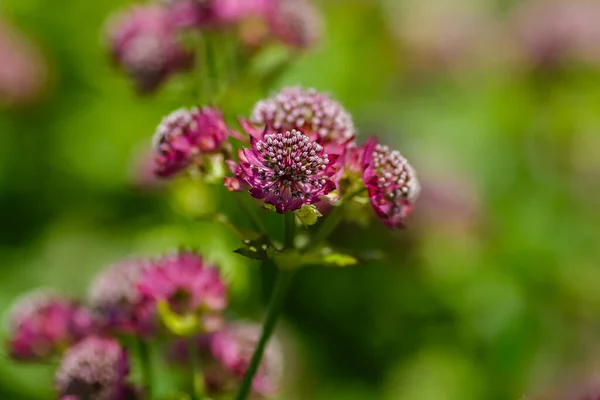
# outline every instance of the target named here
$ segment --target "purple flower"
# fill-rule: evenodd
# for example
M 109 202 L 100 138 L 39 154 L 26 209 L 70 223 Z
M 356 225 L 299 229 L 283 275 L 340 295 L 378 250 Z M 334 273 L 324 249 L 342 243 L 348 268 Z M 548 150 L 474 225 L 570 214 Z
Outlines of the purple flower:
M 26 36 L 0 18 L 0 57 L 1 61 L 0 66 L 0 107 L 6 105 L 10 106 L 23 105 L 37 100 L 43 94 L 47 78 L 46 63 L 39 50 Z
M 579 0 L 560 0 L 550 1 L 530 0 L 520 3 L 516 8 L 513 16 L 514 20 L 515 33 L 522 47 L 536 66 L 553 66 L 566 60 L 576 59 L 595 64 L 600 61 L 600 55 L 597 44 L 600 39 L 600 28 L 597 22 L 600 17 L 600 5 L 597 1 Z
M 56 375 L 56 388 L 59 398 L 68 398 L 96 400 L 126 400 L 126 394 L 129 390 L 124 382 L 129 370 L 127 354 L 116 340 L 92 336 L 82 341 L 67 351 L 62 359 Z
M 268 126 L 275 130 L 299 130 L 313 140 L 320 139 L 324 144 L 345 145 L 354 141 L 355 130 L 351 116 L 340 103 L 330 98 L 328 94 L 319 92 L 313 88 L 305 90 L 300 87 L 285 87 L 273 97 L 260 101 L 255 105 L 251 115 L 250 121 L 255 124 Z
M 184 170 L 193 164 L 203 165 L 203 156 L 214 154 L 224 151 L 228 144 L 227 138 L 230 131 L 227 127 L 219 110 L 208 107 L 189 109 L 178 109 L 164 118 L 158 127 L 153 139 L 153 145 L 156 156 L 156 164 L 155 173 L 162 177 L 168 177 Z
M 178 26 L 187 28 L 214 29 L 222 28 L 238 22 L 250 16 L 257 15 L 265 15 L 271 8 L 275 0 L 166 0 L 166 5 L 169 10 L 172 17 Z
M 142 305 L 150 315 L 154 315 L 158 301 L 163 301 L 167 303 L 172 311 L 180 316 L 195 315 L 200 318 L 201 328 L 205 331 L 212 331 L 220 326 L 220 312 L 227 306 L 226 288 L 225 284 L 221 278 L 218 270 L 214 267 L 206 265 L 200 256 L 191 252 L 181 252 L 158 259 L 156 265 L 146 270 L 138 284 L 138 289 L 142 297 Z
M 155 4 L 137 5 L 122 12 L 111 19 L 108 24 L 107 35 L 113 58 L 130 76 L 141 93 L 153 92 L 168 76 L 177 71 L 188 68 L 192 64 L 193 58 L 192 54 L 184 49 L 179 42 L 177 28 L 170 15 L 163 7 Z
M 322 34 L 323 24 L 321 16 L 311 3 L 305 0 L 280 0 L 275 3 L 275 6 L 268 15 L 268 20 L 272 33 L 282 41 L 292 47 L 303 49 L 313 46 L 320 38 Z
M 365 146 L 363 162 L 363 180 L 368 192 L 371 204 L 376 214 L 386 226 L 392 229 L 403 226 L 403 220 L 411 211 L 419 195 L 420 187 L 414 170 L 398 150 L 392 150 L 387 146 L 378 144 L 376 139 L 371 138 Z
M 116 263 L 101 271 L 93 280 L 89 289 L 89 303 L 99 316 L 103 327 L 120 332 L 136 332 L 140 327 L 138 323 L 139 313 L 139 304 L 141 300 L 141 295 L 137 289 L 137 285 L 143 273 L 154 264 L 150 260 L 136 259 L 130 259 Z
M 18 360 L 31 361 L 46 358 L 60 353 L 66 348 L 94 331 L 93 317 L 88 310 L 72 301 L 49 292 L 38 291 L 27 294 L 15 303 L 10 314 L 10 331 L 8 345 L 11 357 Z
M 216 392 L 222 392 L 232 380 L 235 385 L 243 377 L 249 365 L 261 332 L 261 327 L 255 324 L 241 323 L 235 323 L 211 335 L 209 339 L 209 347 L 212 360 L 205 371 L 205 378 L 207 387 Z M 254 393 L 261 396 L 270 397 L 277 394 L 282 377 L 283 367 L 282 351 L 278 342 L 272 339 L 267 346 L 257 373 L 253 380 L 252 387 Z
M 236 175 L 234 179 L 243 187 L 250 187 L 249 193 L 255 198 L 262 199 L 268 204 L 274 205 L 278 213 L 300 209 L 303 204 L 313 204 L 336 188 L 331 178 L 335 173 L 335 163 L 339 155 L 325 153 L 324 147 L 299 131 L 295 130 L 276 132 L 267 127 L 261 135 L 257 130 L 249 130 L 250 136 L 251 149 L 247 148 L 240 150 L 239 155 L 240 161 L 239 168 L 230 162 L 230 167 Z M 230 187 L 232 182 L 228 181 L 226 185 Z M 246 186 L 239 182 L 245 182 Z

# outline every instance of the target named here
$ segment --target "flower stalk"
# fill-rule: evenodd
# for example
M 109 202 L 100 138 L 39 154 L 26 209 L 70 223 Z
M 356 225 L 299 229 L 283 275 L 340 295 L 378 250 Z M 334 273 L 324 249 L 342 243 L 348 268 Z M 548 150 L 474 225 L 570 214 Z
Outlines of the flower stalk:
M 273 333 L 282 310 L 285 299 L 295 271 L 291 270 L 279 269 L 272 295 L 268 307 L 260 338 L 257 345 L 243 379 L 235 399 L 238 400 L 246 400 L 251 391 L 253 379 L 257 372 L 261 362 L 266 347 Z M 293 246 L 296 225 L 295 220 L 295 216 L 293 212 L 286 212 L 284 216 L 285 237 L 284 240 L 284 249 L 291 249 Z

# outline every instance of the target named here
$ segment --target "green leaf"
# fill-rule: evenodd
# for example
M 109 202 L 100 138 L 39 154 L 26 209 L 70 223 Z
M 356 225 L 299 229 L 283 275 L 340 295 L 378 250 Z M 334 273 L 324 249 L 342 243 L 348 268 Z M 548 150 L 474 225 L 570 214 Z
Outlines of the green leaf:
M 264 260 L 272 258 L 277 254 L 277 250 L 271 244 L 267 236 L 262 235 L 256 239 L 244 241 L 245 246 L 238 249 L 234 250 L 234 252 L 248 258 L 255 260 Z
M 178 336 L 193 336 L 201 331 L 200 320 L 197 315 L 190 313 L 182 316 L 172 311 L 167 301 L 159 300 L 157 304 L 158 313 L 162 322 L 170 332 Z
M 344 267 L 354 265 L 359 261 L 355 257 L 348 255 L 340 253 L 332 253 L 324 256 L 323 259 L 324 264 L 328 266 L 339 267 Z
M 340 268 L 357 264 L 358 260 L 354 257 L 346 254 L 333 252 L 328 248 L 324 248 L 318 251 L 304 254 L 297 250 L 288 250 L 278 253 L 274 258 L 274 260 L 279 267 L 283 269 L 296 269 L 308 265 Z

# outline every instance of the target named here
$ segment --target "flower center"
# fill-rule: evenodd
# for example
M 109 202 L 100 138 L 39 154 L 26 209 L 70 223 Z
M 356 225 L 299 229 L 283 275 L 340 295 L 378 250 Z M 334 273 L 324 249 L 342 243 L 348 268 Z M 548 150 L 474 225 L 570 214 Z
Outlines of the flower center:
M 405 158 L 396 150 L 390 151 L 389 147 L 384 145 L 377 145 L 373 154 L 373 163 L 378 179 L 377 184 L 380 190 L 384 192 L 385 197 L 394 202 L 398 202 L 408 199 L 411 195 L 412 175 L 411 168 Z
M 262 140 L 256 143 L 256 150 L 262 158 L 263 168 L 255 166 L 253 167 L 259 178 L 267 187 L 277 192 L 279 197 L 290 194 L 293 199 L 303 197 L 310 198 L 312 190 L 321 190 L 326 182 L 321 173 L 326 169 L 329 162 L 328 154 L 323 154 L 323 147 L 317 143 L 311 142 L 309 138 L 298 131 L 293 130 L 282 133 L 276 133 L 266 134 Z

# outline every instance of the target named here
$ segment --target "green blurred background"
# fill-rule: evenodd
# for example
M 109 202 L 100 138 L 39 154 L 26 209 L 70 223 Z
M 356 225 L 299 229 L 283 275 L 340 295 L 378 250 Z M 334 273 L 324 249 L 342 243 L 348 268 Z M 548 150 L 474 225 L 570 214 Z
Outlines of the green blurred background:
M 365 251 L 384 251 L 388 257 L 341 270 L 309 269 L 299 273 L 280 328 L 290 347 L 288 383 L 282 399 L 349 400 L 473 400 L 518 399 L 589 366 L 600 348 L 600 214 L 599 210 L 600 146 L 600 75 L 595 63 L 572 62 L 558 67 L 534 66 L 511 39 L 509 17 L 519 1 L 325 0 L 317 2 L 327 21 L 323 42 L 313 51 L 303 54 L 272 87 L 298 83 L 332 93 L 353 114 L 361 142 L 372 133 L 397 146 L 417 169 L 425 190 L 405 230 L 389 233 L 377 220 L 367 227 L 343 225 L 332 241 Z M 231 252 L 240 243 L 223 228 L 194 218 L 210 209 L 226 209 L 243 220 L 227 192 L 182 179 L 161 187 L 148 187 L 146 177 L 136 168 L 161 117 L 178 107 L 191 105 L 183 77 L 174 79 L 152 97 L 137 97 L 123 74 L 111 66 L 101 37 L 103 22 L 127 1 L 4 0 L 0 5 L 1 15 L 39 47 L 45 61 L 45 87 L 37 101 L 24 105 L 5 104 L 0 111 L 0 308 L 3 312 L 22 291 L 46 285 L 76 296 L 84 296 L 89 278 L 103 266 L 128 255 L 155 255 L 182 245 L 195 247 L 222 266 L 231 284 L 235 315 L 261 319 L 259 266 Z M 4 399 L 50 399 L 52 366 L 18 366 L 3 356 L 0 360 L 0 397 Z M 228 107 L 229 117 L 248 114 L 261 92 L 244 89 Z

